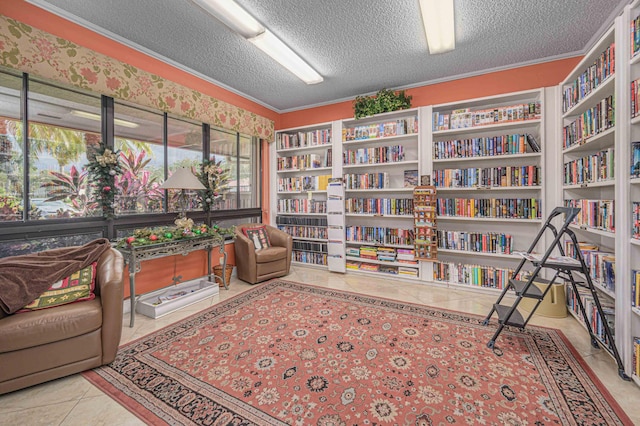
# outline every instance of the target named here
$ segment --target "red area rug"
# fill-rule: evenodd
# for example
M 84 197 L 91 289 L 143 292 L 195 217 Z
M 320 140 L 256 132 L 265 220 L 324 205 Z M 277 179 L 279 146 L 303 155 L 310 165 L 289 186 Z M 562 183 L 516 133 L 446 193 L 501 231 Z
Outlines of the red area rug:
M 510 329 L 503 332 L 494 351 L 485 347 L 496 326 L 482 327 L 482 318 L 416 305 L 279 280 L 274 280 L 216 305 L 200 313 L 122 347 L 113 364 L 85 373 L 87 378 L 149 424 L 262 425 L 483 425 L 501 424 L 520 425 L 616 425 L 632 423 L 585 366 L 558 330 L 530 327 L 523 331 Z

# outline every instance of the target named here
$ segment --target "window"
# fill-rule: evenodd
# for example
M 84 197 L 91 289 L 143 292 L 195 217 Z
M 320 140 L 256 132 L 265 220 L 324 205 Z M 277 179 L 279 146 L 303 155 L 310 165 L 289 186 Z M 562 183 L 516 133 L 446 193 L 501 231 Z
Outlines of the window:
M 22 137 L 23 133 L 21 110 L 21 97 L 22 77 L 0 72 L 0 222 L 21 220 L 23 212 L 23 180 L 24 176 L 23 165 L 23 141 Z
M 179 168 L 184 167 L 190 170 L 195 174 L 199 172 L 203 157 L 203 141 L 202 124 L 189 122 L 181 119 L 172 118 L 168 118 L 168 148 L 167 152 L 168 164 L 168 177 L 172 175 L 175 170 Z M 186 190 L 187 196 L 185 206 L 186 210 L 190 211 L 202 209 L 197 192 L 192 190 Z M 180 190 L 168 190 L 168 210 L 172 212 L 180 211 L 179 202 Z
M 219 167 L 220 173 L 224 175 L 223 182 L 217 186 L 219 195 L 212 201 L 212 210 L 228 210 L 237 209 L 237 159 L 237 142 L 238 134 L 218 129 L 211 128 L 210 135 L 210 144 L 209 148 L 210 156 L 209 160 Z
M 159 187 L 164 180 L 164 146 L 163 139 L 164 115 L 119 103 L 114 104 L 115 149 L 120 151 L 120 160 L 123 171 L 122 175 L 116 177 L 115 184 L 118 191 L 115 201 L 115 215 L 123 215 L 141 213 L 163 213 L 163 207 L 164 191 Z
M 29 213 L 30 219 L 44 219 L 94 216 L 99 214 L 98 204 L 92 198 L 93 187 L 86 167 L 88 163 L 87 156 L 88 150 L 100 144 L 101 134 L 100 97 L 62 88 L 32 80 L 29 85 L 28 106 L 29 132 L 29 196 L 30 204 Z
M 239 175 L 239 194 L 240 208 L 253 208 L 260 207 L 260 201 L 261 191 L 259 175 L 260 170 L 259 145 L 259 140 L 245 135 L 240 135 L 239 143 L 240 151 L 240 155 L 238 159 Z

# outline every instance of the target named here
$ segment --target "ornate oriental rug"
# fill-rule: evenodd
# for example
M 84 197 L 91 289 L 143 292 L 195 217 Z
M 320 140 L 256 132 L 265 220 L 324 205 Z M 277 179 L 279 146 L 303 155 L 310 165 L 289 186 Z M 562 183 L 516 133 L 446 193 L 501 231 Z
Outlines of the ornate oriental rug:
M 113 364 L 84 373 L 88 379 L 149 424 L 262 425 L 494 425 L 618 425 L 632 423 L 587 368 L 559 331 L 530 326 L 525 330 L 506 329 L 492 351 L 485 346 L 496 326 L 481 326 L 482 318 L 410 304 L 274 279 L 168 327 L 123 346 Z

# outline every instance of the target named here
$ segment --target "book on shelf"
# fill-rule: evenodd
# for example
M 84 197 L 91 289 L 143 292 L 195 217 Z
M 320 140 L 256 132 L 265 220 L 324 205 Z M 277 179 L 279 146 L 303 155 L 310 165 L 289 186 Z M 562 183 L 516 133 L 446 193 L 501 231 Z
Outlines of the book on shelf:
M 640 142 L 633 142 L 631 152 L 631 168 L 630 173 L 632 178 L 640 177 Z
M 418 170 L 405 170 L 404 173 L 404 187 L 414 187 L 418 185 Z
M 541 149 L 540 146 L 535 138 L 532 134 L 526 134 L 526 140 L 529 146 L 533 152 L 540 152 Z

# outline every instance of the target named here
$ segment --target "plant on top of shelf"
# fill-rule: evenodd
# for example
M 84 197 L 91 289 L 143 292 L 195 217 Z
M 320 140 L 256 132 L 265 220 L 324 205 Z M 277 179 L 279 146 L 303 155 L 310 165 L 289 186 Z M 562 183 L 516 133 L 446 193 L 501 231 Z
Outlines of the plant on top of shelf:
M 404 90 L 396 91 L 386 89 L 382 89 L 374 95 L 370 96 L 356 96 L 353 106 L 355 119 L 359 119 L 381 113 L 394 111 L 411 108 L 411 104 L 412 96 L 406 94 Z
M 192 219 L 177 219 L 174 226 L 166 226 L 135 229 L 131 235 L 120 239 L 117 244 L 117 247 L 136 247 L 182 240 L 210 236 L 222 241 L 228 236 L 233 236 L 236 227 L 222 228 L 217 225 L 209 226 L 205 224 L 195 224 Z

